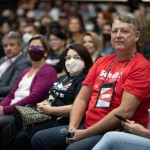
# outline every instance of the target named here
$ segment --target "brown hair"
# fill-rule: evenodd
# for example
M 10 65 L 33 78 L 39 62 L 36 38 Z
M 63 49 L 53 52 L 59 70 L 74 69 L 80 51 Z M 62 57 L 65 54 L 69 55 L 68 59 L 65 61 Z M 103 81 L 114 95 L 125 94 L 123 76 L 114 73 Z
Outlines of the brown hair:
M 40 40 L 43 46 L 45 51 L 48 53 L 49 51 L 49 47 L 47 41 L 47 40 L 43 35 L 39 34 L 38 34 L 34 36 L 29 40 L 28 45 L 29 46 L 31 42 L 31 41 L 36 40 Z

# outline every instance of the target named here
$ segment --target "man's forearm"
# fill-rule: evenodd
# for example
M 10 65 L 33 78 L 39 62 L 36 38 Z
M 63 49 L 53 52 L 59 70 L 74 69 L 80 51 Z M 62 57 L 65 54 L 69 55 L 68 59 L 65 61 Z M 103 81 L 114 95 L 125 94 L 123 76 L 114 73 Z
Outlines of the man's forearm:
M 96 135 L 98 134 L 102 134 L 109 131 L 115 130 L 120 128 L 121 124 L 121 122 L 113 115 L 116 114 L 120 114 L 124 116 L 127 116 L 126 112 L 118 107 L 119 108 L 117 108 L 112 111 L 105 117 L 101 120 L 92 126 L 87 129 L 85 130 L 87 130 L 87 134 L 90 136 Z M 129 116 L 131 116 L 130 113 Z
M 77 101 L 76 101 L 72 107 L 72 109 L 70 115 L 70 119 L 69 128 L 76 128 L 77 129 L 81 121 L 82 120 L 86 110 L 87 106 L 88 105 L 84 104 L 86 103 L 80 100 L 79 100 Z
M 83 117 L 85 114 L 87 107 L 89 103 L 91 94 L 92 88 L 87 86 L 82 86 L 82 87 L 78 95 L 75 100 L 73 105 L 72 108 L 70 115 L 70 118 L 69 129 L 75 128 L 76 129 L 78 128 L 80 123 L 83 118 Z

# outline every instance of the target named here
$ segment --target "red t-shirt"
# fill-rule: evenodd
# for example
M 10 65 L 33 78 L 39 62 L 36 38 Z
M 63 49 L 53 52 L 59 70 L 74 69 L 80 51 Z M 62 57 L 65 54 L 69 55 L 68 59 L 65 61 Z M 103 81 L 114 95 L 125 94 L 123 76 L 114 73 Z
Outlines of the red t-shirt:
M 141 124 L 146 127 L 147 127 L 148 119 L 148 105 L 150 98 L 150 63 L 139 53 L 138 52 L 128 64 L 128 60 L 123 61 L 119 61 L 115 60 L 116 54 L 111 55 L 103 57 L 100 58 L 93 66 L 90 70 L 86 78 L 83 83 L 83 86 L 91 86 L 92 88 L 92 93 L 90 101 L 87 112 L 86 113 L 86 117 L 84 125 L 87 128 L 91 126 L 100 120 L 104 117 L 111 111 L 119 106 L 121 102 L 123 91 L 125 90 L 137 97 L 141 102 L 140 106 L 137 109 L 134 115 L 131 119 Z M 102 82 L 106 75 L 113 61 L 114 61 L 114 63 L 104 83 L 109 82 L 107 83 L 117 80 L 113 98 L 110 108 L 95 108 L 95 105 L 97 101 L 97 98 Z M 119 78 L 117 79 L 118 75 L 121 71 L 122 70 L 123 70 Z M 125 68 L 123 67 L 127 64 Z

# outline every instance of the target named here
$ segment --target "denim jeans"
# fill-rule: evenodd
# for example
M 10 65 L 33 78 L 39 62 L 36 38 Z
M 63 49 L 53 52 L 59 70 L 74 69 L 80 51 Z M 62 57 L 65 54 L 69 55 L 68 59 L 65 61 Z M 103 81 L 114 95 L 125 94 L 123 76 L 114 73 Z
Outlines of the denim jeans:
M 106 133 L 100 141 L 96 144 L 92 150 L 150 150 L 150 139 L 135 135 L 128 133 L 121 132 L 117 132 L 113 131 L 115 132 L 110 132 Z
M 71 144 L 67 144 L 66 141 L 66 136 L 64 136 L 60 134 L 60 130 L 63 128 L 68 128 L 68 126 L 61 126 L 57 127 L 51 128 L 44 130 L 40 131 L 34 134 L 34 136 L 32 138 L 31 143 L 34 150 L 67 150 L 91 150 L 94 146 L 102 137 L 102 135 L 96 135 L 79 141 Z M 83 129 L 84 129 L 83 125 L 82 125 L 78 128 Z

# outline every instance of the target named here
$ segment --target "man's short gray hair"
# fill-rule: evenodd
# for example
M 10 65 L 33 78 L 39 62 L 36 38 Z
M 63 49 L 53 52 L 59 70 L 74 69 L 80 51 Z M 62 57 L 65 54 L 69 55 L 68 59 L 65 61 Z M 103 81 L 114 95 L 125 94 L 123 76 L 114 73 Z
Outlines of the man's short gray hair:
M 10 31 L 10 32 L 4 35 L 2 39 L 2 41 L 6 40 L 7 39 L 15 39 L 21 46 L 22 42 L 22 39 L 19 33 L 18 33 L 14 31 Z
M 121 15 L 117 16 L 114 20 L 113 22 L 114 24 L 116 20 L 117 22 L 117 20 L 122 22 L 129 23 L 133 24 L 133 25 L 135 29 L 135 30 L 139 30 L 139 25 L 136 19 L 130 16 L 126 15 Z

